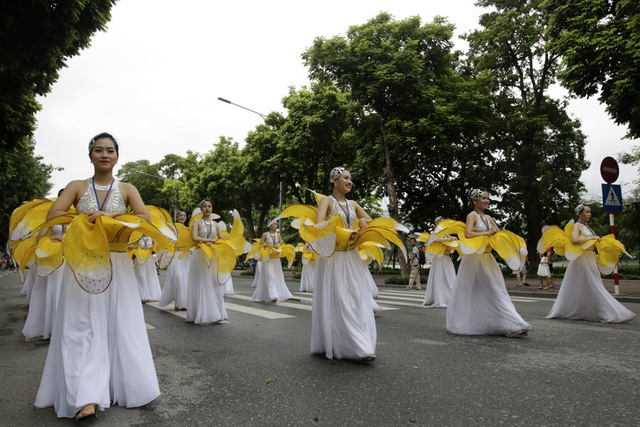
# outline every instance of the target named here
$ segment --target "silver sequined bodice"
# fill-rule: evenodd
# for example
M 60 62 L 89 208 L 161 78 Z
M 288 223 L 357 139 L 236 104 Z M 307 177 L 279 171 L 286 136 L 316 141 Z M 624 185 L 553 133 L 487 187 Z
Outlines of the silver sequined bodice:
M 354 229 L 356 223 L 357 217 L 354 207 L 347 201 L 346 205 L 340 205 L 338 200 L 332 197 L 333 204 L 330 216 L 338 214 L 341 218 L 346 227 L 350 229 Z M 347 221 L 347 216 L 345 212 L 348 210 L 349 216 L 349 221 Z
M 215 241 L 217 238 L 217 225 L 215 221 L 211 220 L 207 222 L 201 217 L 201 225 L 198 231 L 198 236 L 202 238 L 214 239 Z M 209 231 L 209 237 L 207 234 Z
M 278 235 L 277 233 L 273 234 L 272 234 L 269 232 L 267 232 L 267 236 L 265 240 L 265 244 L 274 246 L 278 244 L 279 242 Z
M 98 211 L 98 203 L 94 191 L 92 178 L 87 178 L 87 188 L 76 207 L 76 211 L 81 214 L 92 211 Z M 110 193 L 109 198 L 103 211 L 109 213 L 125 213 L 127 208 L 119 188 L 119 181 L 115 179 Z
M 477 220 L 474 226 L 473 231 L 480 232 L 488 231 L 487 223 L 490 224 L 489 220 L 485 215 L 483 221 L 483 217 L 475 211 L 473 211 L 477 218 Z
M 51 228 L 51 235 L 54 236 L 62 236 L 64 233 L 63 225 L 59 224 L 55 225 L 54 224 Z

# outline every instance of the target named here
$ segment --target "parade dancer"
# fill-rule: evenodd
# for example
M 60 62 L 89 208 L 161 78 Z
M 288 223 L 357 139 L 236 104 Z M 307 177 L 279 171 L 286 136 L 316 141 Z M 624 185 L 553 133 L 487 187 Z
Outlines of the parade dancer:
M 281 258 L 287 256 L 290 264 L 295 256 L 295 251 L 292 245 L 284 244 L 281 235 L 277 232 L 278 222 L 274 219 L 268 224 L 269 230 L 263 234 L 258 244 L 255 248 L 249 255 L 253 255 L 258 261 L 260 265 L 259 270 L 259 274 L 255 275 L 253 285 L 255 289 L 251 298 L 267 302 L 272 302 L 285 301 L 293 297 L 286 284 L 282 267 Z
M 512 269 L 520 268 L 526 254 L 524 241 L 519 237 L 505 230 L 500 230 L 495 221 L 484 212 L 489 207 L 490 199 L 487 189 L 473 189 L 470 196 L 475 209 L 468 214 L 464 228 L 457 231 L 463 255 L 446 311 L 446 327 L 448 332 L 460 335 L 504 335 L 510 337 L 524 335 L 532 328 L 517 312 L 508 294 L 502 273 L 491 251 L 495 249 Z
M 605 288 L 599 273 L 608 274 L 613 272 L 620 255 L 627 252 L 621 242 L 617 241 L 613 235 L 598 237 L 588 224 L 591 219 L 591 208 L 580 203 L 576 208 L 578 222 L 570 221 L 563 230 L 554 225 L 545 230 L 538 244 L 538 251 L 543 252 L 552 247 L 557 254 L 566 256 L 570 261 L 555 302 L 546 319 L 558 318 L 616 323 L 632 321 L 637 315 L 621 305 Z
M 102 133 L 93 138 L 89 145 L 89 156 L 94 168 L 94 176 L 86 180 L 72 181 L 51 207 L 47 216 L 49 225 L 62 222 L 70 223 L 63 241 L 65 264 L 58 307 L 46 362 L 35 404 L 39 408 L 53 406 L 58 417 L 97 418 L 97 411 L 107 409 L 112 403 L 128 407 L 143 406 L 158 397 L 160 393 L 133 267 L 126 251 L 132 229 L 168 242 L 165 246 L 171 249 L 173 244 L 149 223 L 150 216 L 135 187 L 126 183 L 121 183 L 113 177 L 113 169 L 118 160 L 119 152 L 118 144 L 110 134 Z M 73 204 L 78 215 L 67 212 Z M 133 215 L 122 215 L 131 207 Z
M 423 233 L 419 236 L 418 240 L 425 243 L 425 257 L 431 261 L 423 306 L 442 307 L 446 308 L 456 276 L 455 268 L 450 255 L 453 251 L 459 250 L 459 241 L 453 236 L 444 232 L 436 233 L 435 231 L 439 229 L 439 223 L 442 218 L 437 218 L 435 228 L 433 233 Z
M 396 231 L 409 231 L 389 217 L 373 219 L 355 202 L 346 198 L 353 186 L 350 172 L 343 167 L 336 167 L 330 173 L 330 181 L 334 187 L 331 197 L 319 196 L 318 207 L 303 205 L 290 206 L 282 212 L 282 217 L 296 216 L 291 225 L 300 229 L 300 235 L 318 255 L 312 309 L 311 353 L 324 353 L 329 359 L 354 359 L 368 361 L 375 360 L 377 336 L 374 314 L 375 305 L 368 280 L 371 276 L 361 257 L 359 248 L 366 242 L 385 243 L 392 242 L 401 248 L 406 259 L 404 245 Z
M 218 240 L 223 238 L 222 230 L 212 216 L 212 202 L 208 199 L 204 199 L 200 204 L 202 217 L 192 220 L 192 239 L 200 246 L 192 252 L 189 269 L 188 278 L 187 307 L 187 321 L 197 324 L 203 324 L 218 323 L 228 318 L 224 302 L 224 284 L 218 281 L 218 263 L 213 251 L 213 246 Z

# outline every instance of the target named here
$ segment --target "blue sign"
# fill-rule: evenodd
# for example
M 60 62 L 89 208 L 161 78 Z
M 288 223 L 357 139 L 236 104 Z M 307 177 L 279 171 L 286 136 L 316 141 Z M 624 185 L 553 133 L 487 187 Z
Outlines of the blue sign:
M 603 200 L 603 211 L 615 212 L 623 210 L 621 186 L 616 184 L 602 184 Z

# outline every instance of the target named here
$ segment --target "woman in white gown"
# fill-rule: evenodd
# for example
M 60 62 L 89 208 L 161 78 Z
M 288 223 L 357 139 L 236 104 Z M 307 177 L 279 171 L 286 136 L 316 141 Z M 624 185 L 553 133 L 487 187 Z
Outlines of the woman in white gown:
M 208 259 L 202 248 L 197 248 L 192 252 L 188 274 L 187 311 L 186 321 L 196 324 L 208 324 L 220 322 L 228 318 L 224 302 L 224 285 L 218 282 L 217 265 L 217 259 Z M 208 199 L 204 199 L 201 203 L 200 207 L 203 217 L 193 220 L 192 227 L 192 239 L 196 242 L 209 246 L 213 245 L 217 240 L 223 238 L 222 231 L 217 222 L 212 219 L 212 202 Z
M 143 236 L 138 242 L 138 246 L 142 250 L 138 251 L 134 264 L 134 269 L 140 293 L 142 303 L 159 300 L 162 293 L 158 277 L 156 264 L 153 255 L 153 240 L 147 236 Z
M 97 418 L 97 409 L 103 410 L 113 403 L 128 407 L 143 406 L 158 397 L 160 393 L 133 268 L 126 250 L 126 245 L 110 246 L 108 258 L 111 270 L 110 286 L 100 294 L 89 293 L 79 286 L 72 270 L 65 264 L 55 322 L 46 362 L 35 404 L 39 408 L 53 406 L 58 417 Z M 112 173 L 118 158 L 118 145 L 111 135 L 103 133 L 90 140 L 89 155 L 95 169 L 94 177 L 84 180 L 72 181 L 50 208 L 47 218 L 52 219 L 66 214 L 69 207 L 74 204 L 79 215 L 86 215 L 84 222 L 98 226 L 104 223 L 97 220 L 102 216 L 108 218 L 124 213 L 129 205 L 134 215 L 150 221 L 150 216 L 134 186 L 115 180 Z M 70 225 L 67 234 L 78 220 L 83 218 L 78 217 Z
M 377 333 L 374 314 L 374 302 L 367 277 L 369 273 L 357 249 L 337 248 L 331 257 L 317 257 L 316 274 L 312 311 L 311 353 L 324 353 L 328 359 L 348 359 L 375 360 Z M 353 184 L 350 172 L 340 166 L 331 171 L 330 176 L 334 189 L 332 197 L 325 197 L 320 200 L 316 218 L 316 224 L 326 221 L 335 215 L 339 215 L 346 229 L 366 228 L 373 219 L 355 202 L 346 198 L 346 194 L 351 191 Z
M 486 250 L 482 253 L 473 253 L 463 256 L 448 304 L 446 315 L 446 327 L 448 332 L 461 335 L 504 335 L 509 337 L 520 336 L 533 329 L 517 312 L 508 294 L 502 273 L 491 251 L 491 246 L 487 246 Z M 499 228 L 493 219 L 484 213 L 488 207 L 490 200 L 488 191 L 484 189 L 474 189 L 471 193 L 471 197 L 475 210 L 468 214 L 463 238 L 469 239 L 484 236 L 492 236 L 498 232 Z
M 591 245 L 584 253 L 570 261 L 557 297 L 552 309 L 546 317 L 547 319 L 558 318 L 577 320 L 597 321 L 611 323 L 621 323 L 633 320 L 637 315 L 625 307 L 612 296 L 605 288 L 598 269 L 598 256 L 594 250 L 596 245 Z M 589 206 L 580 204 L 576 209 L 578 216 L 578 222 L 573 225 L 570 237 L 572 244 L 583 246 L 587 242 L 594 241 L 600 244 L 603 240 L 595 234 L 587 224 L 591 218 L 591 210 Z M 605 248 L 601 247 L 599 252 L 605 252 Z M 617 262 L 617 253 L 614 258 Z
M 175 225 L 178 231 L 178 244 L 173 259 L 168 267 L 159 303 L 159 305 L 163 307 L 173 302 L 175 303 L 174 311 L 186 310 L 187 304 L 188 276 L 190 253 L 187 253 L 180 257 L 184 250 L 181 246 L 181 239 L 180 237 L 182 233 L 190 232 L 185 225 L 187 216 L 185 211 L 179 211 L 176 218 L 177 222 Z
M 417 240 L 425 241 L 423 237 L 428 237 L 425 255 L 431 262 L 424 300 L 422 305 L 426 306 L 446 308 L 456 276 L 455 268 L 451 259 L 450 253 L 458 246 L 457 239 L 453 236 L 446 234 L 439 236 L 437 233 L 433 233 L 428 236 L 422 236 Z M 437 225 L 441 218 L 436 218 L 436 230 Z
M 257 262 L 260 264 L 259 271 L 254 278 L 253 285 L 255 289 L 251 298 L 267 302 L 285 301 L 293 297 L 285 282 L 280 255 L 278 250 L 284 243 L 281 236 L 277 231 L 278 224 L 276 220 L 269 222 L 269 230 L 262 235 L 259 245 L 263 247 L 268 246 L 272 250 L 270 255 L 264 257 Z

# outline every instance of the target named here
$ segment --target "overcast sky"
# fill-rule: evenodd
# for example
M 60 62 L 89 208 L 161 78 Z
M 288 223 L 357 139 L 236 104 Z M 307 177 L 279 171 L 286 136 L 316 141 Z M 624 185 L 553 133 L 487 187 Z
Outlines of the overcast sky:
M 87 156 L 87 145 L 92 136 L 103 131 L 111 132 L 120 143 L 120 164 L 143 159 L 155 163 L 170 153 L 185 155 L 188 150 L 201 153 L 209 151 L 221 136 L 232 137 L 242 144 L 248 132 L 263 120 L 257 115 L 217 100 L 219 96 L 264 114 L 274 111 L 283 111 L 281 100 L 288 92 L 289 85 L 298 88 L 308 83 L 307 73 L 300 56 L 318 36 L 328 37 L 344 35 L 349 26 L 363 24 L 383 10 L 398 19 L 419 15 L 423 22 L 429 22 L 437 15 L 444 16 L 456 26 L 456 46 L 464 51 L 466 46 L 457 36 L 477 27 L 478 17 L 484 10 L 474 6 L 474 0 L 450 0 L 443 2 L 419 0 L 397 0 L 393 2 L 376 0 L 307 2 L 290 0 L 226 2 L 207 0 L 136 0 L 118 2 L 112 10 L 112 18 L 106 31 L 94 35 L 91 47 L 69 61 L 49 95 L 39 100 L 43 108 L 37 116 L 36 153 L 43 156 L 45 161 L 65 170 L 53 173 L 53 195 L 71 180 L 90 177 L 93 171 Z M 588 138 L 586 153 L 591 166 L 583 175 L 589 197 L 601 197 L 599 165 L 602 159 L 629 149 L 639 141 L 622 140 L 626 129 L 613 124 L 596 100 L 572 100 L 569 109 L 571 114 L 582 121 L 582 129 Z M 618 183 L 623 183 L 623 193 L 632 188 L 628 183 L 637 178 L 636 168 L 622 165 Z

